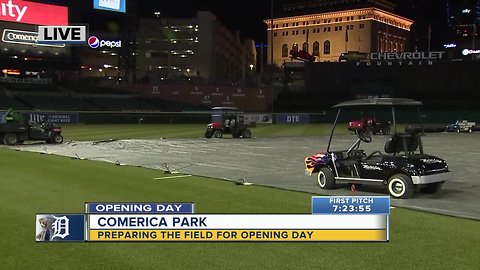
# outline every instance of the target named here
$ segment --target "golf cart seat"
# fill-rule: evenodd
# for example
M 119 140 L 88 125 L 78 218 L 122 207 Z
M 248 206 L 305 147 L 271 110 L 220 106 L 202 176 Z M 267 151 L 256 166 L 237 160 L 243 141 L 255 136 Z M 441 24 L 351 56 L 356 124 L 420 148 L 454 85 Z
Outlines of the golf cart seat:
M 417 133 L 410 133 L 406 134 L 395 134 L 390 137 L 386 142 L 384 148 L 384 152 L 391 154 L 397 154 L 403 152 L 407 154 L 411 154 L 415 152 L 419 148 L 420 144 L 420 135 Z

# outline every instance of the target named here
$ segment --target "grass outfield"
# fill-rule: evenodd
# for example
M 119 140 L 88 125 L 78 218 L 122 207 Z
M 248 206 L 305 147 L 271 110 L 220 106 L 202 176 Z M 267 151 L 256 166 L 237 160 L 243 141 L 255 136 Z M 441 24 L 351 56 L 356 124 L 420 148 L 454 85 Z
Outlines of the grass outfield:
M 62 127 L 63 134 L 66 140 L 91 140 L 116 139 L 146 139 L 173 138 L 202 138 L 207 124 L 146 124 L 142 125 L 134 124 L 117 124 L 95 125 L 83 125 L 66 125 Z M 320 136 L 329 135 L 331 131 L 331 124 L 293 124 L 289 125 L 283 124 L 277 124 L 275 125 L 260 125 L 252 129 L 253 136 L 258 137 L 302 136 Z M 346 125 L 339 125 L 335 133 L 347 133 Z M 226 135 L 228 138 L 230 135 Z
M 480 222 L 397 208 L 392 209 L 390 243 L 152 243 L 78 243 L 40 244 L 35 242 L 35 213 L 40 212 L 83 213 L 85 201 L 149 201 L 154 202 L 171 201 L 194 201 L 196 212 L 201 213 L 310 213 L 310 194 L 252 186 L 237 186 L 229 182 L 199 177 L 165 180 L 152 180 L 164 174 L 159 171 L 100 162 L 75 160 L 63 157 L 0 149 L 1 174 L 0 179 L 0 220 L 1 224 L 0 269 L 314 269 L 478 269 L 480 258 L 478 254 L 480 239 Z

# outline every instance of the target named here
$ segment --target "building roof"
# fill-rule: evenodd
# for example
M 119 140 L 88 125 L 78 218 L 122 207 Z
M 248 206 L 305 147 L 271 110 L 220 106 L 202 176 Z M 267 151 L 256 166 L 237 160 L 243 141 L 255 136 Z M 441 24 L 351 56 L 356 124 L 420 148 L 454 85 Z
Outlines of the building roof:
M 340 11 L 348 9 L 353 9 L 375 7 L 394 12 L 397 6 L 396 4 L 389 0 L 311 0 L 305 1 L 292 3 L 283 5 L 283 14 L 281 14 L 281 17 L 288 16 L 294 16 L 310 14 L 315 13 L 322 13 L 329 12 Z

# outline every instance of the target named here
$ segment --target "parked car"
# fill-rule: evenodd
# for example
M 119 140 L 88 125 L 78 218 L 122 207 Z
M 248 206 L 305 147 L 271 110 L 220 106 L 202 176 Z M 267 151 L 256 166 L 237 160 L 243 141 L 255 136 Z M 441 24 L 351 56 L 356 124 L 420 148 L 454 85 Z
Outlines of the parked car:
M 472 132 L 473 128 L 476 124 L 475 122 L 470 122 L 467 120 L 457 120 L 455 123 L 447 125 L 445 130 L 447 131 L 445 132 L 459 132 L 457 133 L 464 132 Z

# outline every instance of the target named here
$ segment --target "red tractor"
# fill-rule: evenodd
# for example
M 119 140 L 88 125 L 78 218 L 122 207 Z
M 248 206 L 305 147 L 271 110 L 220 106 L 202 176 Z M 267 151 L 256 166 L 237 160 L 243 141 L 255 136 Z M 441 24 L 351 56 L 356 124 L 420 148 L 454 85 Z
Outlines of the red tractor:
M 317 58 L 306 51 L 302 50 L 298 51 L 294 50 L 291 50 L 290 53 L 292 59 L 296 59 L 301 61 L 310 62 L 315 62 L 316 59 Z
M 207 126 L 204 137 L 207 138 L 222 138 L 224 134 L 231 134 L 233 138 L 251 138 L 252 134 L 248 126 L 244 121 L 244 117 L 242 113 L 238 111 L 237 107 L 214 107 L 212 115 L 212 122 L 209 124 Z

